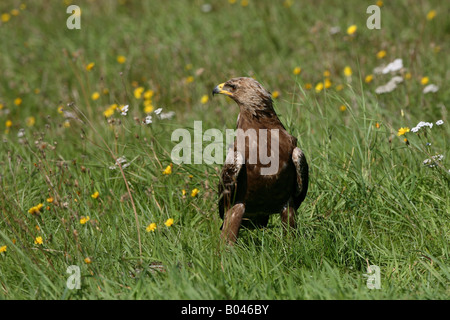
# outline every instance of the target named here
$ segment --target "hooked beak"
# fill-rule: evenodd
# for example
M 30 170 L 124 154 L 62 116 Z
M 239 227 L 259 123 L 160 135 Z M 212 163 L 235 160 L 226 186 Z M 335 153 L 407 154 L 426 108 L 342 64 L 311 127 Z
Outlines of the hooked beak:
M 224 94 L 230 96 L 232 96 L 232 93 L 226 90 L 223 90 L 223 86 L 224 88 L 225 83 L 222 83 L 220 84 L 214 88 L 212 93 L 214 97 L 215 94 Z

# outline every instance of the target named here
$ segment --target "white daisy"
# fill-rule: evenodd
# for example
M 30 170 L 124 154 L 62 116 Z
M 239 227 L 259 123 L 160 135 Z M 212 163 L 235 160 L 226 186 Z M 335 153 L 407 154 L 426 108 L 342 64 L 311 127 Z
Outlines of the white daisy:
M 147 125 L 152 123 L 152 116 L 149 115 L 145 118 L 144 122 L 146 125 L 147 123 Z
M 388 73 L 397 71 L 403 68 L 403 64 L 402 59 L 395 59 L 395 60 L 387 65 L 382 71 L 383 74 L 387 74 Z
M 431 84 L 427 85 L 423 90 L 423 93 L 426 94 L 431 92 L 434 93 L 438 91 L 439 89 L 439 87 L 433 84 Z
M 121 115 L 126 116 L 129 108 L 129 105 L 127 105 L 125 106 L 120 109 L 121 113 Z
M 436 123 L 437 126 L 439 126 L 443 124 L 445 122 L 442 120 L 438 120 Z

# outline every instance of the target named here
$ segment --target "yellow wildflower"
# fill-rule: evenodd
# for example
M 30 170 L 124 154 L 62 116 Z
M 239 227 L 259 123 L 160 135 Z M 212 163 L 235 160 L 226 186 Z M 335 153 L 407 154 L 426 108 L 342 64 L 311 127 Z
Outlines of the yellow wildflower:
M 4 24 L 5 23 L 9 21 L 11 17 L 9 13 L 3 13 L 1 16 L 1 20 Z
M 168 165 L 164 171 L 163 172 L 164 175 L 170 175 L 172 172 L 172 165 Z
M 345 87 L 341 84 L 340 84 L 336 86 L 336 90 L 339 91 L 343 90 L 344 88 Z
M 110 107 L 106 109 L 103 113 L 106 118 L 107 118 L 111 117 L 114 113 L 114 110 L 116 110 Z
M 141 99 L 142 95 L 143 91 L 144 93 L 144 88 L 142 87 L 137 87 L 134 91 L 134 97 L 137 99 Z
M 348 77 L 352 76 L 352 71 L 351 67 L 347 66 L 344 68 L 344 74 L 347 78 Z
M 153 112 L 154 108 L 154 106 L 150 103 L 152 102 L 148 103 L 145 103 L 149 100 L 145 100 L 147 101 L 144 101 L 144 112 L 148 114 L 149 113 Z
M 40 202 L 38 205 L 33 207 L 28 210 L 29 213 L 32 214 L 39 213 L 43 206 L 42 202 L 41 204 Z
M 186 190 L 184 189 L 182 189 L 182 196 L 184 197 L 186 194 Z
M 93 101 L 94 99 L 94 101 L 98 99 L 99 99 L 100 95 L 98 92 L 94 92 L 91 97 Z
M 404 76 L 405 79 L 408 80 L 412 78 L 412 74 L 409 72 L 407 72 Z
M 185 80 L 186 83 L 192 83 L 194 81 L 194 77 L 192 76 L 188 76 Z
M 100 192 L 96 191 L 90 196 L 94 199 L 97 199 L 99 197 L 99 193 Z
M 196 197 L 198 195 L 199 191 L 200 190 L 196 188 L 192 190 L 191 193 L 191 197 Z
M 387 53 L 386 52 L 385 50 L 380 50 L 382 51 L 379 51 L 376 55 L 378 59 L 381 59 L 385 57 Z
M 273 99 L 277 99 L 278 98 L 280 94 L 279 91 L 275 91 L 272 93 L 272 97 Z
M 357 27 L 356 25 L 352 25 L 348 27 L 347 30 L 347 34 L 351 35 L 355 34 L 356 30 L 357 32 Z
M 54 198 L 52 197 L 50 197 L 45 200 L 49 203 L 53 203 L 54 202 Z
M 125 56 L 121 55 L 120 54 L 117 58 L 117 62 L 121 64 L 124 64 L 126 61 L 127 60 Z
M 370 83 L 373 79 L 373 75 L 371 74 L 366 76 L 364 81 L 367 83 Z
M 428 12 L 426 17 L 429 21 L 435 18 L 436 14 L 437 14 L 436 10 L 432 10 Z
M 330 77 L 331 73 L 330 75 L 330 71 L 326 70 L 323 72 L 323 76 L 326 78 Z
M 378 7 L 382 7 L 383 5 L 383 1 L 382 0 L 378 0 L 376 3 L 376 4 Z
M 83 215 L 80 220 L 80 224 L 84 225 L 85 224 L 89 221 L 90 221 L 90 217 L 88 216 L 84 217 Z
M 408 132 L 410 132 L 410 128 L 406 127 L 403 127 L 399 129 L 397 135 L 399 136 L 403 135 Z
M 170 218 L 169 219 L 168 218 L 164 224 L 168 227 L 172 226 L 173 222 L 174 224 L 174 219 Z
M 329 80 L 331 79 L 326 78 L 324 81 L 324 87 L 327 89 L 331 87 L 332 85 L 331 81 Z
M 305 90 L 308 90 L 312 89 L 312 84 L 310 83 L 306 83 L 305 86 Z
M 319 82 L 315 87 L 315 91 L 318 93 L 323 90 L 324 86 L 325 85 L 321 82 Z
M 242 0 L 241 3 L 240 3 L 242 7 L 247 7 L 249 5 L 249 1 L 247 0 Z
M 201 98 L 201 104 L 206 104 L 209 100 L 209 99 L 208 95 L 203 95 Z
M 293 70 L 293 74 L 295 75 L 299 75 L 301 72 L 301 68 L 297 66 L 297 68 L 296 66 Z
M 92 262 L 90 258 L 88 257 L 87 256 L 84 260 L 84 261 L 86 264 L 90 264 Z
M 7 248 L 6 244 L 5 246 L 1 246 L 0 249 L 0 253 L 6 252 Z
M 429 77 L 422 77 L 421 81 L 420 81 L 422 85 L 424 85 L 428 84 L 429 80 Z
M 37 236 L 39 237 L 36 237 L 34 243 L 40 245 L 44 244 L 43 243 L 43 238 L 41 236 Z
M 14 103 L 16 106 L 20 106 L 21 105 L 23 100 L 19 97 L 14 100 Z
M 146 227 L 146 231 L 149 232 L 153 231 L 153 232 L 155 231 L 157 227 L 156 223 L 152 223 L 150 224 Z
M 343 112 L 347 110 L 345 109 L 347 109 L 345 105 L 341 105 L 339 108 L 340 111 Z
M 27 117 L 26 120 L 26 124 L 29 128 L 30 127 L 34 126 L 35 122 L 36 122 L 35 117 L 31 116 L 29 117 Z
M 95 64 L 96 63 L 92 62 L 90 63 L 86 66 L 86 70 L 89 71 L 90 71 L 94 68 Z
M 5 126 L 8 128 L 12 127 L 12 121 L 11 120 L 7 120 L 5 123 Z
M 147 99 L 148 100 L 152 98 L 154 94 L 154 91 L 152 90 L 147 90 L 144 94 L 144 99 Z
M 20 13 L 21 12 L 17 9 L 12 9 L 11 11 L 11 15 L 14 16 L 18 16 Z

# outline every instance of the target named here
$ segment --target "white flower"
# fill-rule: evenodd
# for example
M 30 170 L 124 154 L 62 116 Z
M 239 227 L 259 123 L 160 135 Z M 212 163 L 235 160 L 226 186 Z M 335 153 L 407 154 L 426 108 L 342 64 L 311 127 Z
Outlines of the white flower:
M 429 159 L 427 159 L 423 161 L 423 165 L 427 166 L 431 168 L 436 166 L 436 163 L 442 161 L 444 157 L 443 155 L 436 155 L 434 156 L 433 156 Z
M 152 123 L 152 116 L 148 115 L 145 119 L 144 121 L 146 125 L 147 123 L 147 125 Z
M 440 126 L 441 125 L 445 122 L 442 120 L 438 120 L 436 123 L 436 125 Z
M 126 116 L 129 108 L 129 105 L 127 105 L 125 106 L 120 109 L 121 113 L 121 115 Z
M 396 85 L 403 82 L 403 78 L 399 76 L 396 76 L 392 78 L 388 83 L 377 88 L 376 88 L 375 92 L 378 94 L 386 93 L 391 92 L 398 86 Z
M 20 138 L 24 136 L 25 134 L 25 129 L 21 128 L 18 133 L 17 136 Z
M 409 131 L 416 133 L 421 129 L 419 127 L 415 127 L 413 128 Z
M 333 26 L 335 27 L 331 27 L 329 30 L 329 33 L 332 35 L 339 33 L 341 30 L 342 29 L 338 26 Z
M 161 108 L 159 108 L 155 110 L 154 113 L 158 115 L 162 112 L 163 109 Z
M 395 60 L 387 65 L 382 71 L 383 74 L 387 74 L 388 73 L 397 71 L 403 68 L 403 64 L 402 59 L 395 59 Z
M 118 158 L 117 158 L 115 163 L 114 165 L 109 167 L 110 170 L 114 170 L 117 169 L 118 165 L 121 164 L 123 169 L 124 169 L 130 165 L 131 164 L 127 163 L 127 160 L 125 156 L 123 156 Z
M 427 85 L 423 90 L 423 93 L 426 94 L 431 92 L 434 93 L 438 91 L 439 89 L 439 87 L 433 84 L 431 84 Z
M 160 119 L 171 119 L 175 114 L 175 112 L 173 111 L 171 111 L 166 113 L 162 113 L 158 116 L 160 116 Z

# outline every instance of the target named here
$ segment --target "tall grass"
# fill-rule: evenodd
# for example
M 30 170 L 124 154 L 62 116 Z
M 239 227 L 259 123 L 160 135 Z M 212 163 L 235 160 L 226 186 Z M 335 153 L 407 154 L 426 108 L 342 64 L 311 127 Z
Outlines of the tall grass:
M 448 298 L 449 188 L 447 89 L 448 38 L 445 4 L 435 1 L 416 3 L 401 1 L 382 5 L 382 30 L 368 30 L 365 26 L 367 4 L 362 2 L 316 3 L 250 1 L 248 6 L 211 1 L 211 11 L 200 2 L 127 1 L 82 2 L 82 30 L 65 29 L 66 4 L 0 3 L 0 15 L 17 8 L 19 13 L 0 25 L 1 46 L 0 111 L 0 247 L 7 247 L 0 255 L 0 297 L 4 299 L 444 299 Z M 283 234 L 278 215 L 272 215 L 267 229 L 242 231 L 236 247 L 224 248 L 219 240 L 221 221 L 218 214 L 216 189 L 220 165 L 173 164 L 171 133 L 178 128 L 187 128 L 193 134 L 194 121 L 202 121 L 203 130 L 234 128 L 238 110 L 232 101 L 209 97 L 212 87 L 234 76 L 253 76 L 270 90 L 280 92 L 274 106 L 286 128 L 297 138 L 310 166 L 310 184 L 307 198 L 298 211 L 298 229 L 291 234 Z M 391 94 L 375 95 L 375 87 L 386 83 L 392 75 L 375 75 L 371 83 L 364 81 L 376 66 L 388 63 L 402 57 L 405 68 L 397 73 L 405 79 Z M 175 112 L 173 119 L 161 119 L 152 111 L 153 123 L 145 125 L 144 99 L 135 97 L 135 89 L 153 90 L 152 107 Z M 366 287 L 368 265 L 381 267 L 381 290 L 371 290 Z M 73 265 L 81 267 L 82 289 L 69 290 L 67 267 Z M 413 127 L 420 121 L 435 122 L 442 119 L 445 124 L 397 136 L 400 127 Z M 441 88 L 435 93 L 423 94 L 422 78 L 426 76 Z M 112 104 L 130 106 L 127 116 L 116 109 L 111 117 L 103 114 Z M 444 158 L 432 167 L 425 166 L 422 161 L 440 153 Z M 316 91 L 315 86 L 329 76 L 332 86 Z M 352 37 L 345 31 L 353 23 L 359 27 Z M 32 214 L 27 211 L 42 202 L 41 212 Z M 344 66 L 351 66 L 353 76 L 343 76 Z M 436 17 L 428 21 L 426 17 L 429 10 L 436 10 Z M 332 36 L 329 29 L 338 25 L 342 31 Z M 386 57 L 378 60 L 376 53 L 386 49 Z M 118 55 L 126 56 L 126 63 L 117 63 Z M 297 65 L 302 69 L 298 76 L 291 73 Z M 162 173 L 172 162 L 171 175 Z M 154 231 L 145 230 L 152 223 L 157 223 Z M 164 225 L 169 218 L 175 219 L 172 226 Z M 96 63 L 92 70 L 85 69 L 90 62 Z M 210 98 L 204 104 L 200 100 L 205 94 Z M 92 100 L 94 91 L 101 97 Z M 126 162 L 116 164 L 122 156 Z M 21 104 L 13 103 L 20 96 Z

